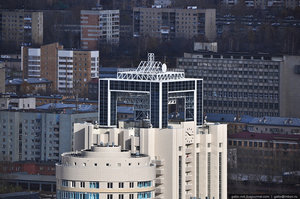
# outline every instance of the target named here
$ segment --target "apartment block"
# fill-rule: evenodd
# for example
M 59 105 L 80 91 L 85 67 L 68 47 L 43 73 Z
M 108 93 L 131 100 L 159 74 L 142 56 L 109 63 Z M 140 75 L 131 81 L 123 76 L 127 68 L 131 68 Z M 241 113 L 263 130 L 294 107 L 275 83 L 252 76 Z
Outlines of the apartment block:
M 120 36 L 120 15 L 119 10 L 103 10 L 96 9 L 92 10 L 81 10 L 80 18 L 81 32 L 81 48 L 84 49 L 97 50 L 100 43 L 118 44 Z
M 0 93 L 5 93 L 5 70 L 4 63 L 0 62 Z
M 37 111 L 33 110 L 25 111 L 0 111 L 0 124 L 1 128 L 0 133 L 0 159 L 8 161 L 23 161 L 27 160 L 40 161 L 58 161 L 60 154 L 72 150 L 73 123 L 78 122 L 90 121 L 91 122 L 97 120 L 97 113 L 90 112 L 88 113 L 78 113 L 69 111 L 67 112 L 57 112 L 52 107 L 45 111 Z
M 163 40 L 168 40 L 176 38 L 186 38 L 201 37 L 209 41 L 214 41 L 216 37 L 216 9 L 198 9 L 195 7 L 191 7 L 187 9 L 157 8 L 158 7 L 150 8 L 146 8 L 138 7 L 133 9 L 133 37 L 144 36 L 148 36 L 162 39 Z
M 246 132 L 242 132 L 234 134 L 228 136 L 228 180 L 231 184 L 231 185 L 228 191 L 232 194 L 244 194 L 246 189 L 248 194 L 253 194 L 259 192 L 268 194 L 299 193 L 299 189 L 295 184 L 295 180 L 299 179 L 296 174 L 300 167 L 300 135 L 287 135 L 259 133 Z M 287 183 L 285 180 L 285 176 L 289 176 L 289 180 L 294 181 L 294 183 Z
M 93 146 L 89 149 L 83 150 L 79 152 L 71 152 L 62 154 L 62 159 L 61 163 L 56 164 L 57 194 L 57 199 L 63 199 L 67 195 L 74 198 L 94 198 L 92 199 L 106 198 L 111 199 L 116 198 L 123 199 L 146 198 L 155 198 L 155 164 L 152 163 L 149 156 L 142 154 L 133 154 L 129 151 L 121 150 L 121 146 L 109 145 L 104 145 L 103 144 Z
M 187 77 L 196 78 L 204 78 L 204 113 L 220 113 L 240 115 L 248 115 L 256 117 L 271 116 L 280 117 L 300 117 L 299 113 L 300 107 L 299 103 L 300 95 L 292 89 L 299 89 L 299 74 L 298 67 L 300 56 L 285 56 L 275 57 L 264 55 L 236 54 L 200 53 L 185 53 L 183 58 L 177 58 L 177 67 L 185 70 Z
M 34 45 L 41 45 L 43 42 L 43 12 L 37 12 L 21 10 L 7 11 L 3 10 L 0 11 L 0 15 L 2 15 L 2 20 L 0 21 L 1 29 L 0 27 L 1 33 L 1 37 L 2 42 L 15 42 L 18 47 L 23 45 L 27 46 Z
M 133 153 L 146 154 L 150 156 L 152 162 L 156 164 L 155 193 L 155 198 L 173 199 L 198 197 L 199 198 L 227 198 L 227 129 L 225 124 L 206 124 L 198 128 L 195 122 L 183 122 L 179 124 L 170 124 L 169 128 L 151 128 L 147 127 L 147 122 L 139 127 L 134 127 L 128 122 L 120 122 L 118 128 L 99 128 L 99 126 L 86 123 L 78 123 L 74 124 L 74 150 L 90 149 L 95 145 L 103 144 L 104 146 L 113 144 L 121 146 L 122 150 L 129 150 Z
M 87 84 L 90 79 L 98 77 L 99 59 L 99 51 L 77 50 L 71 50 L 63 49 L 63 47 L 57 43 L 45 45 L 38 48 L 34 48 L 22 47 L 22 60 L 23 74 L 24 78 L 31 77 L 40 77 L 49 79 L 53 82 L 52 91 L 58 91 L 62 93 L 71 93 L 75 87 L 76 91 L 79 95 L 85 96 L 88 92 L 88 88 Z
M 244 2 L 247 7 L 263 9 L 272 8 L 287 8 L 294 9 L 300 6 L 299 1 L 300 0 L 245 0 Z M 231 6 L 235 5 L 240 1 L 238 0 L 224 0 L 223 3 L 229 6 Z

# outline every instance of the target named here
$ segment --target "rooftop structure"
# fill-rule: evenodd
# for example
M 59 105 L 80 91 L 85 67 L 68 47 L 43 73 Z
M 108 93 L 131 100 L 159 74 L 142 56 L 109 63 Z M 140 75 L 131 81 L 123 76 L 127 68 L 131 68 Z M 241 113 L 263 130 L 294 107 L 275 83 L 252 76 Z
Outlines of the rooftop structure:
M 99 123 L 103 126 L 117 126 L 117 111 L 116 107 L 119 102 L 124 103 L 129 103 L 134 105 L 134 120 L 148 120 L 154 128 L 164 128 L 168 126 L 168 115 L 170 114 L 177 115 L 177 113 L 183 113 L 182 121 L 197 121 L 197 125 L 202 125 L 202 79 L 186 79 L 183 70 L 167 70 L 167 65 L 155 60 L 153 53 L 148 53 L 148 61 L 142 61 L 136 69 L 120 69 L 117 73 L 117 78 L 100 78 L 99 87 Z

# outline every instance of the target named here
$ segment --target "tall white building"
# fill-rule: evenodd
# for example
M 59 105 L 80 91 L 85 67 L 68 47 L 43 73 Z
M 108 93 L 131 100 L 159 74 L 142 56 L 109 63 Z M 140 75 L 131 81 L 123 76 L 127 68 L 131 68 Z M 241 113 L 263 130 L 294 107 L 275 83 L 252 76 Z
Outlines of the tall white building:
M 121 122 L 118 128 L 100 128 L 96 125 L 88 124 L 74 124 L 74 150 L 89 149 L 95 144 L 103 143 L 104 145 L 113 143 L 119 145 L 125 150 L 131 150 L 132 153 L 140 153 L 149 155 L 152 161 L 156 164 L 155 195 L 156 198 L 169 199 L 192 198 L 190 197 L 203 198 L 207 197 L 218 199 L 223 199 L 227 198 L 227 126 L 223 124 L 206 124 L 199 127 L 193 122 L 183 122 L 180 124 L 172 124 L 167 128 L 160 129 L 158 128 L 136 128 L 128 126 L 126 122 Z
M 121 147 L 112 145 L 98 146 L 94 145 L 90 149 L 77 152 L 66 153 L 62 154 L 62 159 L 61 163 L 56 164 L 57 194 L 57 199 L 72 198 L 80 198 L 97 199 L 101 198 L 114 199 L 133 199 L 137 198 L 142 199 L 155 197 L 155 164 L 151 163 L 149 156 L 141 154 L 131 154 L 130 151 L 121 151 Z

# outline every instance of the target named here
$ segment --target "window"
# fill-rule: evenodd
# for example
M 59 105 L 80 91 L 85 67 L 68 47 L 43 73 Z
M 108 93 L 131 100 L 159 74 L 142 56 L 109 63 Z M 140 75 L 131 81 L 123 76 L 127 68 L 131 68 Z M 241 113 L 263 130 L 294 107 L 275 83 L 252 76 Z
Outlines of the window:
M 108 194 L 107 197 L 107 199 L 113 199 L 113 195 L 112 194 Z
M 80 182 L 80 186 L 81 188 L 85 188 L 85 182 Z
M 74 187 L 72 188 L 76 187 L 76 182 L 74 181 L 71 182 L 71 187 Z
M 119 199 L 124 199 L 124 195 L 122 194 L 120 194 L 119 197 Z
M 129 199 L 134 199 L 134 194 L 129 194 Z
M 108 182 L 107 184 L 107 188 L 113 188 L 113 183 L 112 182 Z
M 124 183 L 122 182 L 119 183 L 119 188 L 124 188 Z
M 90 182 L 90 188 L 99 188 L 99 182 Z
M 68 187 L 68 181 L 66 180 L 62 180 L 62 186 L 64 187 Z
M 134 188 L 134 182 L 130 182 L 129 185 L 130 188 Z
M 138 187 L 151 187 L 151 181 L 141 181 L 143 182 L 138 182 Z

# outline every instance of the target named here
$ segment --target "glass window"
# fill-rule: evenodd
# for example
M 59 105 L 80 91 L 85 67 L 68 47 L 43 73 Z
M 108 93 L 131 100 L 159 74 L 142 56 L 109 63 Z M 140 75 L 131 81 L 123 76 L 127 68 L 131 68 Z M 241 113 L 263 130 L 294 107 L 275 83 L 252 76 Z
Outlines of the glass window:
M 99 182 L 90 182 L 90 188 L 99 188 Z

